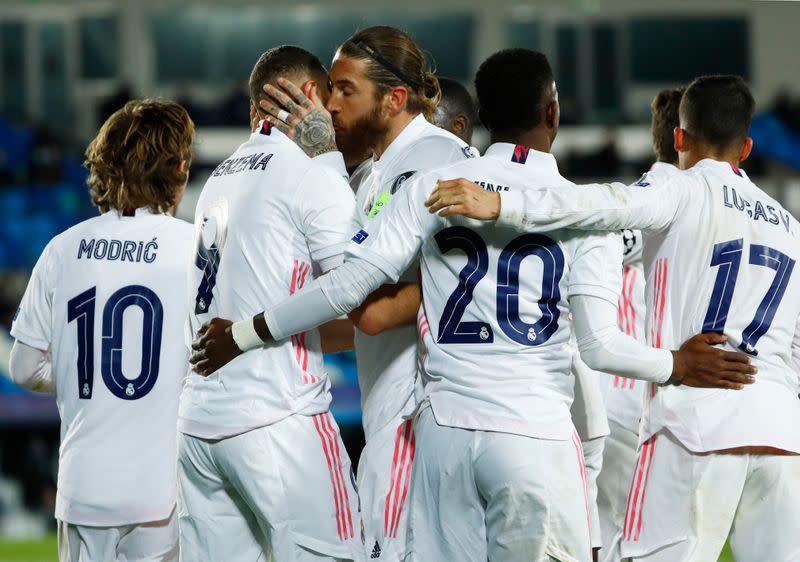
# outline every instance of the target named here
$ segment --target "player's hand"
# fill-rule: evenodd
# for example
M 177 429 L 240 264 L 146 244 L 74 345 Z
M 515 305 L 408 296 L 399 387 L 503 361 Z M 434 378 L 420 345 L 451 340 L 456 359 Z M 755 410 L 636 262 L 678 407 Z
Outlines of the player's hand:
M 266 118 L 270 123 L 292 139 L 311 158 L 327 152 L 336 151 L 335 132 L 331 116 L 318 96 L 315 86 L 308 89 L 310 98 L 293 83 L 283 78 L 279 78 L 278 82 L 282 89 L 266 84 L 263 88 L 272 100 L 259 100 L 259 106 L 268 114 Z
M 189 360 L 193 370 L 203 376 L 208 376 L 228 363 L 242 352 L 235 343 L 231 329 L 232 321 L 219 318 L 213 318 L 202 325 L 198 331 L 196 340 L 192 343 L 192 353 Z
M 486 191 L 473 182 L 462 178 L 451 180 L 437 180 L 437 185 L 425 203 L 430 213 L 437 213 L 443 217 L 454 215 L 460 215 L 479 220 L 496 220 L 500 212 L 500 195 L 495 192 Z
M 755 383 L 757 368 L 750 364 L 750 357 L 743 353 L 726 351 L 712 346 L 722 344 L 727 341 L 727 337 L 716 333 L 706 333 L 694 336 L 682 344 L 678 351 L 673 351 L 674 364 L 673 371 L 673 378 L 681 384 L 694 387 L 731 389 L 740 390 L 746 385 Z

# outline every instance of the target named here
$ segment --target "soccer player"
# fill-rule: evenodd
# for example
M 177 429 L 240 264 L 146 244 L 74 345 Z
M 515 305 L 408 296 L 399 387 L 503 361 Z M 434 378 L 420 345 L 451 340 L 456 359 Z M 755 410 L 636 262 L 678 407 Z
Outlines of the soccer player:
M 615 326 L 617 293 L 620 281 L 621 245 L 616 233 L 602 236 L 558 233 L 553 237 L 521 235 L 490 223 L 444 218 L 425 212 L 423 205 L 438 178 L 460 173 L 506 193 L 528 183 L 567 185 L 548 152 L 557 130 L 559 110 L 552 72 L 543 54 L 517 49 L 498 52 L 483 63 L 475 80 L 483 118 L 495 141 L 483 158 L 467 160 L 414 178 L 397 196 L 388 210 L 354 236 L 346 263 L 311 283 L 303 292 L 227 329 L 222 321 L 211 322 L 195 345 L 203 356 L 194 367 L 209 374 L 259 341 L 236 337 L 237 331 L 255 332 L 263 342 L 273 343 L 354 308 L 379 285 L 398 278 L 421 251 L 423 302 L 430 329 L 423 369 L 424 397 L 415 416 L 418 456 L 411 482 L 411 505 L 406 560 L 591 560 L 584 460 L 569 415 L 572 390 L 569 308 L 583 358 L 592 368 L 611 369 L 629 376 L 663 382 L 670 378 L 695 384 L 714 384 L 747 366 L 737 354 L 704 348 L 700 343 L 715 337 L 698 336 L 675 352 L 649 348 L 622 334 Z
M 648 340 L 653 346 L 669 349 L 695 330 L 727 335 L 729 347 L 747 353 L 758 370 L 757 382 L 738 392 L 691 389 L 682 385 L 648 388 L 640 436 L 641 448 L 628 501 L 622 540 L 622 556 L 645 561 L 715 560 L 729 535 L 732 552 L 738 561 L 797 559 L 800 545 L 792 529 L 800 528 L 800 432 L 799 374 L 791 357 L 796 354 L 800 327 L 800 279 L 793 271 L 798 255 L 799 224 L 782 206 L 754 185 L 739 166 L 752 149 L 752 140 L 747 136 L 755 104 L 746 82 L 736 76 L 706 76 L 694 80 L 681 99 L 675 145 L 683 172 L 665 180 L 652 172 L 631 187 L 618 184 L 571 187 L 565 190 L 530 190 L 497 199 L 459 182 L 442 184 L 431 201 L 433 210 L 456 203 L 459 212 L 486 219 L 501 217 L 497 224 L 534 231 L 566 227 L 614 229 L 639 228 L 646 233 L 644 264 L 647 274 Z
M 638 445 L 639 423 L 642 413 L 645 385 L 633 379 L 611 374 L 601 374 L 609 428 L 602 462 L 603 468 L 598 477 L 598 504 L 603 547 L 600 558 L 605 562 L 620 562 L 619 549 L 628 494 L 636 459 Z M 618 324 L 620 329 L 641 342 L 646 342 L 645 327 L 645 281 L 642 261 L 643 237 L 639 230 L 623 230 L 624 248 L 622 289 L 618 305 Z M 678 109 L 684 88 L 661 90 L 652 101 L 652 141 L 657 160 L 650 169 L 654 174 L 679 174 L 678 154 L 674 148 L 673 132 L 679 125 Z
M 79 224 L 50 240 L 37 263 L 11 329 L 15 341 L 10 363 L 11 376 L 18 384 L 34 390 L 54 392 L 62 421 L 55 517 L 58 521 L 58 549 L 61 562 L 132 560 L 153 561 L 178 561 L 178 526 L 176 518 L 176 422 L 180 389 L 186 373 L 187 347 L 180 345 L 187 314 L 186 276 L 193 238 L 191 225 L 172 216 L 182 197 L 192 157 L 194 126 L 184 107 L 166 100 L 140 100 L 129 102 L 108 118 L 86 151 L 91 198 L 102 214 Z
M 359 506 L 353 474 L 337 426 L 329 412 L 330 383 L 323 366 L 318 331 L 308 329 L 276 345 L 254 349 L 208 378 L 190 373 L 181 396 L 179 418 L 180 531 L 183 557 L 187 560 L 260 560 L 272 555 L 275 560 L 312 561 L 360 558 Z M 340 263 L 354 205 L 351 189 L 339 174 L 311 160 L 293 141 L 264 120 L 260 128 L 211 174 L 198 201 L 195 220 L 197 252 L 191 272 L 191 336 L 195 336 L 203 321 L 217 315 L 244 317 L 302 289 L 318 271 L 324 272 Z M 317 57 L 298 47 L 284 46 L 266 51 L 255 64 L 249 80 L 253 102 L 263 99 L 262 85 L 284 75 L 312 98 L 327 98 L 327 73 Z M 299 139 L 313 152 L 319 137 L 313 130 L 301 129 Z
M 467 89 L 458 81 L 451 78 L 439 77 L 439 82 L 441 90 L 441 98 L 437 106 L 432 122 L 439 127 L 449 131 L 458 137 L 468 145 L 471 145 L 474 127 L 478 120 L 475 104 Z
M 440 96 L 437 78 L 425 69 L 425 56 L 410 37 L 396 28 L 378 26 L 360 30 L 342 44 L 336 52 L 330 74 L 332 93 L 326 105 L 335 131 L 335 142 L 347 162 L 366 151 L 371 155 L 351 174 L 350 183 L 356 194 L 356 209 L 351 234 L 367 226 L 402 191 L 407 180 L 432 168 L 471 157 L 474 153 L 460 139 L 430 123 Z M 372 559 L 403 560 L 407 516 L 406 501 L 415 453 L 415 438 L 409 416 L 416 406 L 414 388 L 417 370 L 417 323 L 424 324 L 424 315 L 418 316 L 421 300 L 417 264 L 413 263 L 398 280 L 377 290 L 363 305 L 349 314 L 356 326 L 355 344 L 366 446 L 362 452 L 357 473 L 364 520 L 366 556 Z M 261 104 L 269 114 L 268 119 L 297 139 L 303 138 L 293 130 L 323 109 L 319 104 L 309 104 L 300 91 L 290 95 L 269 87 L 267 91 L 285 110 L 268 101 Z M 292 112 L 278 120 L 281 111 Z M 335 164 L 334 155 L 324 157 Z

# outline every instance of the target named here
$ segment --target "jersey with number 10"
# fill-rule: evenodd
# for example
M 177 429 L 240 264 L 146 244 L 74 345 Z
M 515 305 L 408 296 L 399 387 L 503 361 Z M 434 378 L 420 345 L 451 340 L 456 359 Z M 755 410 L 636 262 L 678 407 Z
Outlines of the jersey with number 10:
M 445 219 L 429 213 L 423 205 L 438 180 L 464 176 L 491 190 L 524 190 L 528 186 L 569 184 L 558 172 L 554 156 L 519 146 L 495 143 L 482 158 L 471 159 L 425 174 L 406 185 L 382 214 L 355 237 L 350 251 L 395 278 L 401 274 L 421 248 L 423 305 L 430 332 L 423 340 L 426 354 L 422 370 L 424 392 L 439 424 L 460 428 L 505 432 L 534 437 L 563 440 L 572 437 L 570 411 L 574 381 L 570 370 L 572 355 L 568 299 L 576 295 L 593 295 L 616 305 L 620 285 L 622 250 L 618 233 L 593 235 L 567 230 L 546 235 L 523 234 L 488 223 L 457 217 Z
M 191 252 L 192 228 L 187 222 L 139 208 L 122 217 L 116 210 L 82 222 L 51 240 L 35 267 L 11 333 L 20 342 L 51 353 L 56 398 L 62 423 L 55 518 L 75 525 L 118 526 L 166 519 L 176 503 L 176 419 L 181 385 L 186 373 L 187 351 L 182 342 L 187 311 L 186 272 Z

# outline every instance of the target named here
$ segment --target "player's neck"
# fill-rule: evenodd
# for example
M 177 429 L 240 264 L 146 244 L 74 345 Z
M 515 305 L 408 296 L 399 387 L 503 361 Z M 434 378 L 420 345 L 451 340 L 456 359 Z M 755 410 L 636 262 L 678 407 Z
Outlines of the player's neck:
M 684 170 L 690 169 L 700 161 L 707 159 L 728 163 L 735 168 L 739 167 L 740 163 L 740 159 L 738 154 L 730 153 L 721 153 L 711 150 L 704 150 L 702 151 L 687 151 L 682 153 L 679 167 Z
M 377 161 L 391 144 L 413 120 L 418 115 L 413 115 L 404 110 L 399 113 L 389 121 L 389 127 L 386 134 L 376 145 L 374 149 L 374 157 Z
M 503 135 L 492 132 L 491 139 L 491 143 L 507 143 L 525 146 L 540 152 L 549 153 L 551 148 L 551 136 L 549 131 L 540 128 L 536 128 L 525 132 L 519 135 Z

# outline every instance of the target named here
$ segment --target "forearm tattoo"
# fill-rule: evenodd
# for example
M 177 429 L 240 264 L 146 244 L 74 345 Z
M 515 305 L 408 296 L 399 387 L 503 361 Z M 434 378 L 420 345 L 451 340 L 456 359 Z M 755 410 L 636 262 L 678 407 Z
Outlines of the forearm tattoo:
M 295 126 L 295 141 L 302 150 L 310 157 L 314 157 L 324 153 L 337 150 L 335 139 L 335 131 L 329 114 L 323 108 L 314 108 Z

